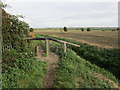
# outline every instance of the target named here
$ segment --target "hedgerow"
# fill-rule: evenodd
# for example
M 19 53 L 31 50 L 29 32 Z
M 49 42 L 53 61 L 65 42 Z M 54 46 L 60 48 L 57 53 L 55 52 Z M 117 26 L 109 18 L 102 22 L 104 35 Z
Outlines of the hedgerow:
M 38 43 L 37 41 L 30 41 L 25 39 L 27 36 L 28 38 L 28 33 L 30 32 L 30 28 L 28 24 L 25 22 L 18 19 L 20 17 L 13 15 L 11 15 L 8 13 L 3 9 L 2 10 L 2 36 L 3 40 L 2 45 L 2 87 L 5 88 L 33 88 L 42 87 L 43 79 L 46 70 L 46 66 L 45 62 L 39 61 L 33 58 L 36 54 L 35 48 Z
M 120 81 L 120 71 L 119 67 L 120 63 L 120 58 L 119 53 L 120 55 L 120 49 L 105 49 L 90 45 L 89 45 L 85 43 L 81 43 L 74 40 L 68 39 L 57 37 L 55 37 L 47 35 L 42 35 L 38 34 L 37 37 L 41 37 L 39 36 L 45 37 L 49 37 L 62 40 L 70 42 L 77 44 L 81 46 L 80 48 L 78 47 L 73 46 L 69 45 L 66 46 L 68 47 L 76 52 L 77 54 L 78 55 L 88 61 L 92 63 L 92 64 L 96 64 L 96 65 L 109 71 L 115 75 L 117 79 L 119 79 Z
M 41 61 L 37 62 L 39 61 L 35 61 L 37 60 L 33 58 L 26 58 L 22 59 L 18 59 L 14 62 L 15 66 L 15 67 L 8 70 L 4 70 L 2 74 L 3 81 L 2 82 L 2 87 L 5 88 L 41 88 L 43 84 L 43 81 L 44 75 L 46 71 L 46 63 Z
M 108 71 L 102 68 L 100 68 L 94 64 L 92 64 L 88 61 L 87 61 L 84 59 L 83 59 L 76 54 L 73 50 L 69 49 L 68 48 L 66 53 L 63 52 L 63 46 L 61 44 L 57 43 L 51 41 L 49 45 L 50 45 L 50 51 L 52 52 L 56 52 L 56 53 L 57 55 L 58 53 L 59 59 L 58 68 L 56 68 L 55 73 L 56 73 L 54 82 L 54 86 L 52 87 L 57 88 L 116 88 L 113 83 L 110 82 L 112 81 L 117 85 L 119 84 L 118 81 L 114 75 Z M 41 43 L 43 49 L 45 49 L 44 42 Z M 56 51 L 56 46 L 58 46 L 58 51 L 57 53 Z

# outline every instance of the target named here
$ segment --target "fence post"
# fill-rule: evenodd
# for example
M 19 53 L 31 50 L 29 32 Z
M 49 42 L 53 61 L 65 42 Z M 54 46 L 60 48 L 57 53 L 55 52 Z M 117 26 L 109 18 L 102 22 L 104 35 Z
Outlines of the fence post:
M 64 51 L 66 54 L 66 48 L 67 50 L 66 44 L 64 41 Z
M 56 46 L 55 51 L 55 53 L 58 53 L 58 46 Z
M 49 40 L 47 39 L 45 39 L 45 43 L 46 49 L 46 54 L 48 57 L 49 53 Z

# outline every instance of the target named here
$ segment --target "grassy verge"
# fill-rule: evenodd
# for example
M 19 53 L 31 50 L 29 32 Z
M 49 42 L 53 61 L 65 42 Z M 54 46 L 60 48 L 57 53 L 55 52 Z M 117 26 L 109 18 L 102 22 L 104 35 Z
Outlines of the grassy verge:
M 120 64 L 120 59 L 119 55 L 120 53 L 120 49 L 105 49 L 99 48 L 95 46 L 93 46 L 86 44 L 81 43 L 74 40 L 67 39 L 63 38 L 55 37 L 47 35 L 37 35 L 37 37 L 43 36 L 45 37 L 49 37 L 62 40 L 74 43 L 82 46 L 80 48 L 68 45 L 68 47 L 77 53 L 77 55 L 78 55 L 88 61 L 92 63 L 93 64 L 95 64 L 100 67 L 110 71 L 111 72 L 116 76 L 116 78 L 120 80 L 120 69 L 118 69 Z
M 52 52 L 55 52 L 56 51 L 55 48 L 57 44 L 59 50 L 58 50 L 57 54 L 59 55 L 60 61 L 58 65 L 60 66 L 56 69 L 55 81 L 54 79 L 54 86 L 52 87 L 57 88 L 117 88 L 118 86 L 118 82 L 114 75 L 108 71 L 104 69 L 100 68 L 94 64 L 92 64 L 84 59 L 83 59 L 76 54 L 73 50 L 69 49 L 68 48 L 66 53 L 63 52 L 63 47 L 59 44 L 51 41 L 50 44 L 50 48 Z M 44 45 L 44 41 L 43 44 L 42 48 L 43 47 L 45 49 Z
M 3 68 L 2 73 L 2 87 L 5 88 L 41 88 L 43 84 L 43 80 L 46 70 L 46 63 L 42 61 L 38 61 L 34 58 L 33 58 L 36 54 L 35 48 L 36 46 L 39 42 L 37 41 L 30 41 L 31 43 L 28 48 L 24 48 L 26 49 L 26 52 L 19 52 L 16 50 L 15 49 L 4 52 L 3 58 L 4 60 L 2 67 Z
M 83 59 L 76 55 L 76 53 L 69 49 L 68 48 L 67 53 L 63 53 L 63 51 L 59 51 L 60 61 L 59 66 L 56 71 L 56 74 L 54 87 L 57 88 L 115 88 L 115 86 L 109 81 L 112 80 L 116 83 L 117 83 L 117 81 L 115 77 L 109 72 L 105 70 L 98 67 L 99 66 L 94 65 L 87 61 Z
M 39 62 L 35 60 L 37 59 L 31 58 L 25 58 L 23 59 L 18 59 L 12 64 L 15 64 L 15 67 L 8 70 L 5 70 L 2 74 L 3 78 L 2 76 L 3 80 L 3 88 L 38 88 L 42 87 L 43 78 L 46 70 L 46 68 L 45 70 L 46 66 L 45 62 L 39 61 Z

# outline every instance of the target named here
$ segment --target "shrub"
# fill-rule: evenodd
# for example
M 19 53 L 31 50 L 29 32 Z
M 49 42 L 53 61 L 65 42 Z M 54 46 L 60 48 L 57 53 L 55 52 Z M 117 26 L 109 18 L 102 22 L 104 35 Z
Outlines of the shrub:
M 90 28 L 87 28 L 87 31 L 90 31 Z
M 63 28 L 66 33 L 68 31 L 67 28 L 67 27 L 65 27 Z
M 30 28 L 30 32 L 33 32 L 34 31 L 33 28 Z
M 41 88 L 43 84 L 43 78 L 46 71 L 46 63 L 42 61 L 36 61 L 36 59 L 32 58 L 26 58 L 22 59 L 17 59 L 14 64 L 15 64 L 15 67 L 8 70 L 4 70 L 2 73 L 2 87 L 5 88 L 38 88 L 36 87 Z M 32 83 L 33 81 L 34 83 L 34 84 Z
M 81 31 L 84 31 L 84 28 L 81 28 Z
M 98 73 L 104 75 L 109 79 L 111 79 L 116 82 L 117 82 L 116 78 L 110 73 L 107 71 L 96 66 L 97 65 L 89 64 L 91 63 L 87 61 L 76 55 L 72 50 L 68 49 L 66 53 L 64 53 L 60 50 L 58 55 L 60 55 L 60 59 L 59 66 L 57 69 L 55 79 L 55 83 L 54 87 L 59 88 L 114 88 L 114 87 L 109 81 L 105 80 L 104 81 L 100 80 L 100 77 L 98 77 L 95 75 L 93 74 Z

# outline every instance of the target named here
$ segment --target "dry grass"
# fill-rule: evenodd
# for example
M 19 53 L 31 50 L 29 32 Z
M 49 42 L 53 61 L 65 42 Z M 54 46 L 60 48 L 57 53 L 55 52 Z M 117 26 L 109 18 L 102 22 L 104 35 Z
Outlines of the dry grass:
M 67 38 L 76 40 L 83 43 L 87 43 L 93 45 L 104 48 L 118 48 L 118 31 L 88 31 L 90 32 L 86 31 L 81 32 L 83 31 L 70 31 L 66 32 L 54 31 L 35 31 L 36 34 L 41 34 L 52 35 L 54 36 Z

